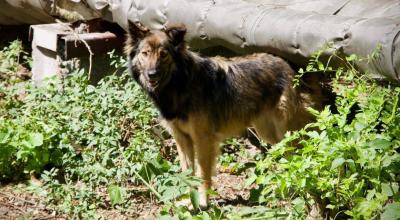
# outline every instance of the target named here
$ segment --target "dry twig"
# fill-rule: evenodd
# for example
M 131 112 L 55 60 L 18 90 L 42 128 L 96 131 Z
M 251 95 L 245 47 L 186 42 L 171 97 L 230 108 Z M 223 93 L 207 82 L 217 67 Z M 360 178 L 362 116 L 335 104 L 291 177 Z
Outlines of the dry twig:
M 69 23 L 65 23 L 57 19 L 56 18 L 56 22 L 61 24 L 65 26 L 74 36 L 75 38 L 75 45 L 77 40 L 83 43 L 87 49 L 89 53 L 89 66 L 88 77 L 89 81 L 91 79 L 92 65 L 93 61 L 92 61 L 94 53 L 92 51 L 89 45 L 84 39 L 80 38 L 79 34 L 72 28 L 67 24 Z

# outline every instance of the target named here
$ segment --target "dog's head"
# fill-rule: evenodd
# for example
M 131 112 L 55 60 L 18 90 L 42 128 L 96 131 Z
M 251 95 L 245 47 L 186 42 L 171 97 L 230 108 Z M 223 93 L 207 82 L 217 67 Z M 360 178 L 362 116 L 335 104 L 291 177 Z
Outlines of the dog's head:
M 133 77 L 149 92 L 156 92 L 160 90 L 169 83 L 176 69 L 176 60 L 180 53 L 185 49 L 184 36 L 186 32 L 186 28 L 182 25 L 172 26 L 162 31 L 150 31 L 138 23 L 129 22 L 129 30 L 125 50 L 128 56 L 130 66 Z

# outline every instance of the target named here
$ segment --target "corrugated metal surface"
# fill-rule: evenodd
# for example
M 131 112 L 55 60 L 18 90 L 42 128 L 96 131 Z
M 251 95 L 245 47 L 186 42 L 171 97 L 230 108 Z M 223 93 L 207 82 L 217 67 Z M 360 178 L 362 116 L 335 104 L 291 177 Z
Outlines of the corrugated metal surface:
M 32 0 L 27 1 L 19 0 L 0 0 L 0 24 L 9 25 L 29 24 L 33 24 L 46 23 L 52 22 L 55 20 L 49 15 L 50 9 L 50 5 L 51 5 L 50 1 Z
M 400 17 L 400 0 L 246 0 L 244 1 L 255 3 L 260 5 L 273 7 L 276 8 L 282 8 L 308 12 L 313 12 L 321 14 L 334 15 L 347 17 L 370 18 L 391 18 L 395 19 Z
M 50 23 L 55 21 L 55 18 L 62 18 L 66 20 L 72 21 L 97 18 L 101 16 L 101 14 L 89 6 L 86 1 L 80 0 L 0 0 L 0 24 L 7 25 L 34 24 Z
M 333 43 L 333 48 L 342 51 L 344 55 L 355 54 L 366 57 L 380 47 L 380 52 L 378 58 L 368 62 L 358 62 L 359 66 L 363 71 L 382 76 L 395 80 L 399 80 L 400 67 L 399 56 L 400 45 L 398 40 L 400 31 L 400 6 L 399 1 L 387 0 L 333 0 L 329 1 L 297 0 L 250 0 L 246 1 L 234 0 L 200 0 L 196 1 L 178 0 L 171 1 L 165 0 L 130 1 L 120 1 L 121 8 L 115 5 L 110 9 L 112 13 L 119 16 L 112 18 L 121 25 L 126 27 L 126 20 L 138 21 L 153 29 L 160 29 L 171 23 L 182 22 L 188 27 L 187 40 L 193 48 L 202 48 L 217 45 L 221 45 L 238 53 L 248 53 L 261 50 L 279 55 L 297 64 L 305 65 L 310 56 L 329 42 Z M 329 56 L 329 51 L 325 54 Z
M 312 54 L 323 47 L 327 42 L 333 42 L 333 47 L 347 55 L 354 53 L 365 57 L 369 55 L 380 45 L 381 49 L 379 57 L 371 62 L 362 62 L 357 64 L 365 71 L 399 81 L 400 73 L 400 0 L 394 0 L 221 0 L 57 0 L 55 5 L 51 5 L 54 0 L 0 0 L 0 24 L 35 23 L 52 22 L 51 14 L 65 17 L 89 19 L 95 17 L 101 17 L 114 22 L 126 28 L 128 19 L 140 22 L 152 29 L 161 29 L 172 23 L 184 23 L 188 28 L 186 39 L 191 47 L 201 49 L 217 46 L 223 46 L 237 53 L 250 53 L 256 51 L 265 51 L 279 55 L 297 64 L 304 65 Z

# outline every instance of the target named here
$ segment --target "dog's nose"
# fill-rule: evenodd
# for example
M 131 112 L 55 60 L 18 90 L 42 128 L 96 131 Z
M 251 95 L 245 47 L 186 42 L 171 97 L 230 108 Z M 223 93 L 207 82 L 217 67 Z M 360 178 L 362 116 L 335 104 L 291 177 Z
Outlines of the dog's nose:
M 155 70 L 149 70 L 147 73 L 148 77 L 151 78 L 156 78 L 157 76 L 157 71 Z

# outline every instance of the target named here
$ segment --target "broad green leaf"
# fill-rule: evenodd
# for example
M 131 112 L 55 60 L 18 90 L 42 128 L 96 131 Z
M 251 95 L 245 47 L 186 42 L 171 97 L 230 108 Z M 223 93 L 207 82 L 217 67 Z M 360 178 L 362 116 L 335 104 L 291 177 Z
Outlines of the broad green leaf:
M 396 161 L 397 157 L 398 159 L 399 157 L 398 155 L 394 155 L 390 156 L 386 154 L 386 155 L 383 156 L 381 160 L 382 167 L 387 167 L 389 166 Z
M 400 203 L 396 202 L 396 203 L 387 204 L 384 208 L 384 211 L 381 216 L 381 220 L 396 220 L 400 219 Z
M 162 198 L 161 196 L 160 200 L 165 202 L 166 201 L 170 201 L 170 200 L 175 198 L 183 194 L 182 189 L 183 191 L 184 187 L 180 187 L 176 186 L 174 187 L 168 186 L 170 187 L 165 187 L 165 189 L 161 191 Z
M 200 203 L 199 205 L 200 200 L 198 191 L 196 190 L 191 190 L 190 193 L 190 199 L 194 209 L 197 210 L 201 209 L 200 208 Z
M 383 149 L 384 150 L 389 148 L 392 144 L 392 142 L 384 139 L 376 139 L 372 141 L 369 144 L 369 146 L 379 149 Z
M 108 192 L 111 202 L 113 206 L 117 204 L 122 204 L 124 202 L 126 195 L 126 190 L 124 188 L 114 185 L 112 185 L 108 187 Z
M 0 143 L 6 143 L 7 139 L 7 133 L 0 133 Z
M 247 187 L 254 183 L 256 181 L 257 177 L 257 176 L 256 174 L 252 174 L 251 176 L 247 178 L 245 182 L 245 186 Z
M 207 212 L 203 212 L 202 217 L 201 215 L 202 219 L 203 220 L 211 220 L 211 218 Z
M 386 194 L 388 196 L 392 196 L 398 192 L 399 188 L 398 183 L 383 183 L 381 184 L 382 192 L 382 193 Z
M 18 160 L 25 159 L 26 155 L 30 155 L 29 154 L 30 151 L 24 150 L 19 150 L 16 154 L 16 156 Z
M 43 143 L 43 135 L 40 133 L 31 133 L 29 136 L 29 143 L 34 147 L 41 146 Z
M 303 199 L 299 197 L 298 197 L 292 201 L 292 205 L 293 204 L 295 210 L 299 213 L 303 211 L 304 211 L 305 207 L 305 203 L 304 199 Z
M 219 195 L 218 192 L 215 191 L 211 189 L 208 189 L 207 192 L 208 195 L 211 196 L 218 196 Z
M 379 201 L 373 199 L 371 200 L 362 200 L 355 208 L 356 211 L 361 214 L 366 218 L 364 219 L 370 219 L 371 215 L 375 212 L 373 211 L 379 210 L 379 209 L 381 205 Z
M 358 59 L 356 54 L 351 54 L 350 56 L 346 57 L 346 60 L 350 62 Z
M 368 190 L 368 192 L 366 196 L 367 201 L 368 200 L 372 200 L 376 194 L 376 190 L 374 189 L 370 190 Z
M 157 216 L 157 219 L 162 220 L 179 220 L 179 217 L 177 216 L 161 215 L 163 216 Z
M 345 162 L 345 159 L 343 158 L 336 158 L 336 159 L 332 161 L 331 170 L 335 169 L 340 166 Z
M 318 69 L 322 71 L 322 70 L 326 69 L 324 67 L 324 64 L 320 61 L 317 62 L 318 65 Z

